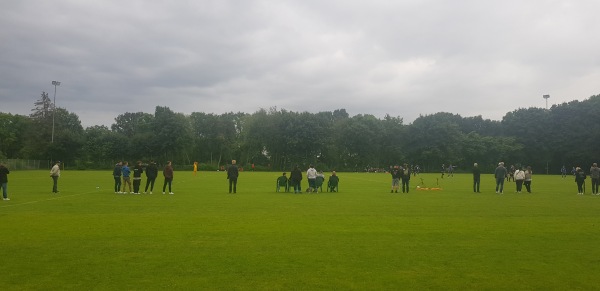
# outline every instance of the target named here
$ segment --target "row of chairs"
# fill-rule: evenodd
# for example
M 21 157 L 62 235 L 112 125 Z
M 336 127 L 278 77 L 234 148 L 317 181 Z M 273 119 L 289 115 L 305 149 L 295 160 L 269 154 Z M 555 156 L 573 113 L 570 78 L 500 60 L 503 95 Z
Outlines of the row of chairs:
M 281 192 L 282 188 L 285 192 L 289 192 L 292 187 L 290 180 L 285 176 L 279 176 L 276 181 L 276 191 Z M 326 192 L 339 192 L 339 178 L 336 176 L 330 176 L 330 177 L 327 183 Z M 316 188 L 322 192 L 323 191 L 322 186 L 324 182 L 325 178 L 321 176 L 317 176 L 316 181 L 315 179 Z

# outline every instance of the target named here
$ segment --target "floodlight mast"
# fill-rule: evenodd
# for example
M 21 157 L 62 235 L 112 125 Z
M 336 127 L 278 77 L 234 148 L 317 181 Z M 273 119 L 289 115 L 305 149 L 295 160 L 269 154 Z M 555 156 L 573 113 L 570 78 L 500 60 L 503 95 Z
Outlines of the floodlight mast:
M 57 81 L 52 81 L 52 86 L 53 84 L 55 88 L 54 92 L 53 107 L 52 128 L 51 142 L 53 143 L 54 139 L 55 124 L 55 120 L 56 102 L 56 96 L 57 86 L 60 86 L 61 82 Z
M 548 100 L 550 97 L 550 95 L 543 95 L 543 97 L 546 101 L 546 110 L 548 110 Z
M 548 100 L 550 97 L 550 95 L 546 94 L 547 95 L 543 95 L 544 100 L 545 98 L 546 104 L 546 112 L 548 109 Z M 547 160 L 546 172 L 548 172 L 545 174 L 549 174 L 549 163 Z

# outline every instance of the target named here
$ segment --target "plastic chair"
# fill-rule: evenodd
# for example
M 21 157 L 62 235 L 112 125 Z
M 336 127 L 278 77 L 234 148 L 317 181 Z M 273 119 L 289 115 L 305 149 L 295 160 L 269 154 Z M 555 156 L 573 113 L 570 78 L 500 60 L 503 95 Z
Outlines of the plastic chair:
M 282 186 L 285 192 L 289 192 L 289 182 L 287 177 L 285 176 L 281 176 L 277 178 L 276 183 L 276 192 L 280 192 L 280 188 L 281 190 Z
M 327 184 L 327 191 L 330 192 L 338 192 L 339 190 L 339 180 L 338 176 L 330 176 L 329 180 Z

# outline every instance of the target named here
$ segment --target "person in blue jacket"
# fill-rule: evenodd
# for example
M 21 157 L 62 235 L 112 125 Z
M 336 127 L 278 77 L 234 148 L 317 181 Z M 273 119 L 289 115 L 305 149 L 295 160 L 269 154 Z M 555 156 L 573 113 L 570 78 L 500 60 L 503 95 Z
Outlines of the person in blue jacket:
M 122 192 L 125 193 L 125 189 L 127 185 L 129 189 L 129 193 L 133 192 L 132 191 L 132 186 L 130 178 L 131 171 L 129 167 L 128 166 L 128 162 L 126 161 L 124 162 L 123 163 L 122 169 L 123 181 L 123 188 Z

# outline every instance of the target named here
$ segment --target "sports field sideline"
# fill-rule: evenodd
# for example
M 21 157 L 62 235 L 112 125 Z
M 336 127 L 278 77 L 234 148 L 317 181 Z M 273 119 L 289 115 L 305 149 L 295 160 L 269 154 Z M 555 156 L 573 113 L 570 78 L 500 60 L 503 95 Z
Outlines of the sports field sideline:
M 199 172 L 195 178 L 190 171 L 176 170 L 173 185 L 174 195 L 162 195 L 162 177 L 158 178 L 153 195 L 114 194 L 111 171 L 63 171 L 59 183 L 60 195 L 51 194 L 52 183 L 47 171 L 12 171 L 9 177 L 9 201 L 0 201 L 0 290 L 139 290 L 158 289 L 233 290 L 352 290 L 492 289 L 595 290 L 600 288 L 597 278 L 600 270 L 600 196 L 578 195 L 573 177 L 534 175 L 532 184 L 533 194 L 515 194 L 515 182 L 506 182 L 504 195 L 495 194 L 493 175 L 482 175 L 482 194 L 472 193 L 471 174 L 457 174 L 452 178 L 439 179 L 439 174 L 422 174 L 411 180 L 411 193 L 389 193 L 392 178 L 387 174 L 367 173 L 340 173 L 340 192 L 312 194 L 275 193 L 275 180 L 282 173 L 240 172 L 237 194 L 228 194 L 225 172 Z M 422 177 L 425 187 L 441 187 L 442 191 L 415 191 Z

